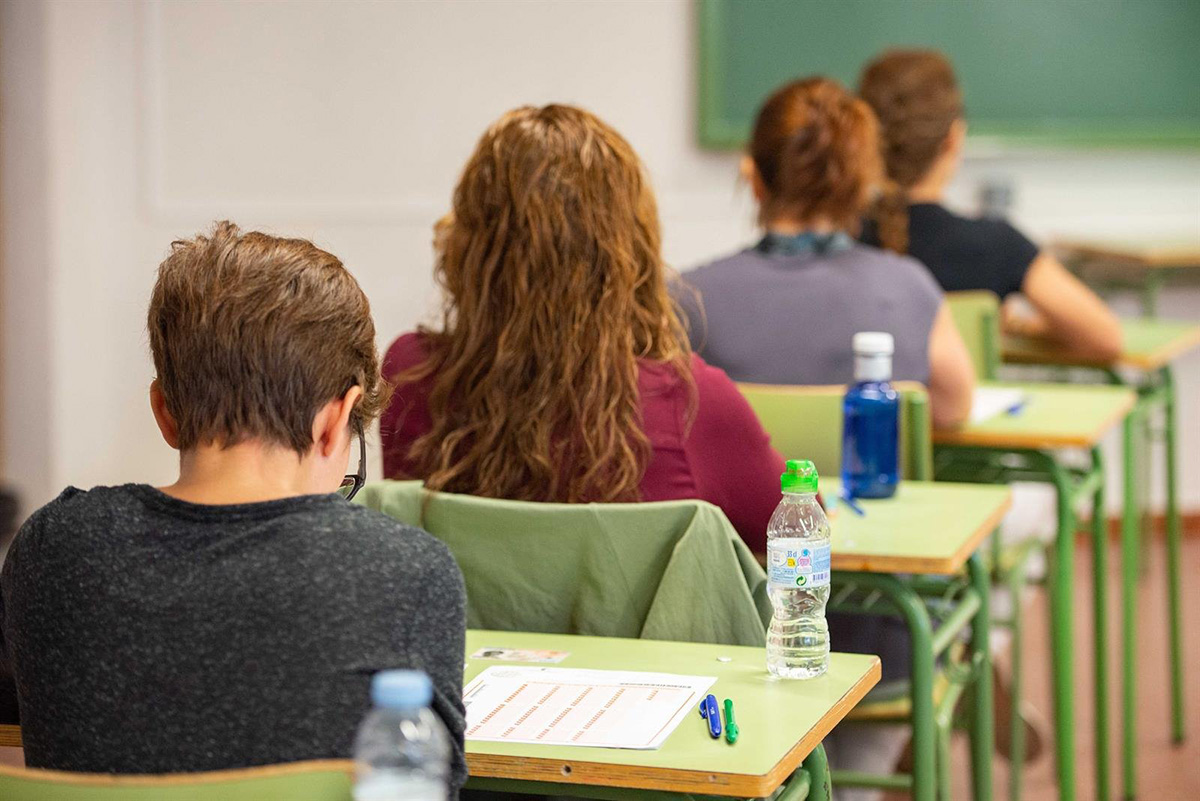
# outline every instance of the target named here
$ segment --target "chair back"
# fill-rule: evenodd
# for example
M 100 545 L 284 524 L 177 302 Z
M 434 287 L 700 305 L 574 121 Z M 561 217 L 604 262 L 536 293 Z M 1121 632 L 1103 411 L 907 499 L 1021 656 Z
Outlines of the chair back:
M 764 615 L 770 619 L 763 571 L 720 509 L 703 501 L 597 504 L 530 503 L 426 491 L 418 481 L 382 481 L 365 486 L 355 501 L 429 532 L 449 546 L 462 571 L 466 585 L 468 626 L 474 628 L 754 645 L 765 644 Z
M 348 760 L 320 760 L 223 771 L 158 775 L 124 775 L 77 773 L 5 766 L 0 765 L 0 799 L 7 801 L 352 801 L 353 763 Z
M 737 386 L 751 405 L 771 439 L 773 446 L 787 458 L 811 459 L 822 476 L 839 476 L 841 471 L 841 462 L 844 386 L 796 386 L 741 383 Z M 900 467 L 904 477 L 913 480 L 933 480 L 930 414 L 927 391 L 920 383 L 900 381 L 893 384 L 900 396 Z
M 995 380 L 1000 361 L 1000 327 L 999 298 L 995 293 L 985 290 L 947 292 L 946 301 L 956 326 L 966 345 L 978 378 L 982 380 Z

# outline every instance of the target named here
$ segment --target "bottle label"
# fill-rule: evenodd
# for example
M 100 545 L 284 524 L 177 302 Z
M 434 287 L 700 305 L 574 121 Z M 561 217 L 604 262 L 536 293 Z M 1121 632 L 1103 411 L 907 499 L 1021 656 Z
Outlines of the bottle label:
M 812 589 L 828 586 L 830 581 L 831 552 L 828 540 L 814 544 L 812 540 L 796 538 L 776 538 L 768 541 L 768 556 L 767 561 L 769 584 L 777 588 L 791 588 Z

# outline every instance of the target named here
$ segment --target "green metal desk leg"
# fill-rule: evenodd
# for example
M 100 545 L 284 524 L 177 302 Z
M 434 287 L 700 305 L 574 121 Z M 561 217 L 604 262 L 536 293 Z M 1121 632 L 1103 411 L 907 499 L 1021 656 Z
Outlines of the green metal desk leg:
M 822 743 L 818 745 L 803 762 L 803 767 L 810 775 L 810 783 L 807 797 L 807 801 L 831 801 L 832 794 L 830 773 L 826 754 Z
M 1075 521 L 1070 473 L 1048 454 L 1044 465 L 1056 488 L 1058 526 L 1053 551 L 1053 562 L 1049 577 L 1049 590 L 1051 610 L 1052 678 L 1056 751 L 1060 801 L 1073 801 L 1076 793 L 1074 751 L 1074 643 L 1072 618 Z
M 1170 661 L 1172 701 L 1172 740 L 1178 745 L 1185 740 L 1183 674 L 1181 576 L 1181 525 L 1177 494 L 1178 488 L 1176 439 L 1176 398 L 1172 370 L 1169 366 L 1162 368 L 1160 375 L 1164 394 L 1165 456 L 1166 464 L 1166 516 Z
M 1155 270 L 1147 270 L 1141 293 L 1142 316 L 1151 319 L 1157 317 L 1158 300 L 1164 281 L 1160 272 Z
M 1023 694 L 1023 602 L 1022 595 L 1027 577 L 1024 564 L 1010 570 L 1007 577 L 1009 594 L 1012 601 L 1012 611 L 1010 617 L 1010 627 L 1012 635 L 1010 654 L 1012 663 L 1011 678 L 1012 707 L 1011 712 L 1009 792 L 1009 801 L 1021 801 L 1025 754 L 1025 739 L 1020 707 Z
M 975 801 L 991 801 L 993 776 L 992 765 L 992 753 L 994 742 L 992 683 L 989 640 L 990 616 L 989 608 L 990 590 L 990 578 L 978 552 L 970 558 L 968 567 L 972 583 L 982 601 L 972 623 L 972 649 L 979 660 L 977 667 L 980 672 L 975 680 L 971 713 L 971 729 L 973 796 Z M 1020 728 L 1020 722 L 1014 719 L 1013 725 Z M 1015 770 L 1022 769 L 1018 763 Z
M 1096 774 L 1097 798 L 1108 800 L 1111 796 L 1109 762 L 1110 745 L 1109 738 L 1108 675 L 1108 640 L 1107 605 L 1108 565 L 1107 519 L 1104 481 L 1099 481 L 1093 496 L 1092 527 L 1093 566 L 1093 607 L 1095 691 L 1095 713 L 1094 738 L 1096 754 Z M 1094 468 L 1103 472 L 1103 458 L 1100 448 L 1096 447 L 1091 450 Z
M 937 785 L 936 760 L 936 723 L 934 711 L 933 688 L 934 663 L 931 625 L 928 612 L 921 598 L 911 586 L 891 574 L 861 573 L 835 571 L 833 577 L 834 584 L 852 582 L 861 587 L 876 590 L 893 606 L 909 630 L 911 646 L 911 674 L 910 681 L 913 766 L 911 798 L 915 801 L 935 801 Z
M 1126 418 L 1123 429 L 1124 471 L 1123 479 L 1124 491 L 1121 535 L 1122 609 L 1122 665 L 1123 671 L 1122 694 L 1122 796 L 1127 799 L 1134 798 L 1136 790 L 1136 730 L 1137 726 L 1135 672 L 1138 561 L 1139 551 L 1139 522 L 1135 499 L 1136 491 L 1135 439 L 1142 407 L 1136 406 Z

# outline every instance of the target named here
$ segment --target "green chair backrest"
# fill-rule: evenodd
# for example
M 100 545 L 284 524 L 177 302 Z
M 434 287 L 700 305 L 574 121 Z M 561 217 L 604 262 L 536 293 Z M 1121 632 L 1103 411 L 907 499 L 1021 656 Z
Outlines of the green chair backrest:
M 946 300 L 952 316 L 968 350 L 978 378 L 982 380 L 995 380 L 1000 360 L 999 298 L 995 293 L 985 290 L 950 292 L 946 294 Z
M 355 501 L 434 535 L 448 546 L 463 572 L 467 593 L 467 621 L 472 628 L 673 640 L 763 646 L 770 607 L 762 569 L 719 508 L 703 501 L 599 504 L 530 503 L 426 491 L 418 481 L 385 481 L 366 485 Z
M 773 446 L 787 458 L 811 459 L 822 476 L 839 476 L 841 471 L 841 458 L 844 386 L 796 386 L 741 383 L 737 386 L 751 405 L 771 439 Z M 900 421 L 901 470 L 904 477 L 915 480 L 933 480 L 931 426 L 927 390 L 916 382 L 894 382 L 901 398 Z
M 351 801 L 352 793 L 353 763 L 347 760 L 320 760 L 225 771 L 185 774 L 134 776 L 75 773 L 0 766 L 0 799 L 7 801 Z

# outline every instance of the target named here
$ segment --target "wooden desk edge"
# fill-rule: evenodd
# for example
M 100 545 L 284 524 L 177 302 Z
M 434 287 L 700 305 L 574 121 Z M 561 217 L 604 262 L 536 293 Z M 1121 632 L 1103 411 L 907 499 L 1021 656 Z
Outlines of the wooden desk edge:
M 1115 263 L 1149 269 L 1200 267 L 1200 246 L 1162 247 L 1148 247 L 1139 250 L 1136 246 L 1123 247 L 1119 244 L 1107 245 L 1096 243 L 1090 244 L 1065 240 L 1051 242 L 1050 248 L 1064 261 L 1073 260 Z
M 755 775 L 622 765 L 571 760 L 519 757 L 489 754 L 467 754 L 469 775 L 480 777 L 675 792 L 687 792 L 745 797 L 765 797 L 774 792 L 827 735 L 865 696 L 881 679 L 881 661 L 874 657 L 868 669 L 794 746 L 765 775 Z M 717 741 L 713 747 L 732 747 Z
M 1045 364 L 1099 368 L 1128 367 L 1148 372 L 1162 368 L 1180 355 L 1200 345 L 1200 325 L 1196 325 L 1176 339 L 1146 353 L 1122 355 L 1115 362 L 1109 363 L 1083 360 L 1064 354 L 1052 352 L 1048 353 L 1020 348 L 1002 348 L 1002 360 L 1009 363 L 1032 364 Z
M 972 535 L 966 539 L 954 553 L 946 557 L 918 557 L 859 555 L 834 552 L 831 562 L 832 569 L 841 571 L 875 573 L 907 573 L 923 575 L 954 575 L 960 572 L 970 557 L 999 525 L 1012 506 L 1012 494 L 1010 489 L 1003 502 L 997 506 Z
M 1098 445 L 1105 435 L 1130 413 L 1136 402 L 1136 392 L 1127 389 L 1124 401 L 1089 434 L 1077 436 L 1056 435 L 1047 431 L 1036 434 L 1014 434 L 1001 432 L 949 430 L 934 430 L 932 436 L 932 444 L 957 447 L 979 447 L 997 449 L 1029 449 L 1090 448 Z

